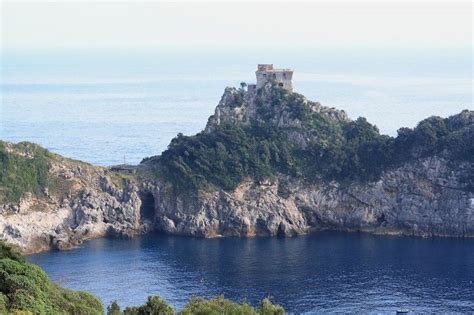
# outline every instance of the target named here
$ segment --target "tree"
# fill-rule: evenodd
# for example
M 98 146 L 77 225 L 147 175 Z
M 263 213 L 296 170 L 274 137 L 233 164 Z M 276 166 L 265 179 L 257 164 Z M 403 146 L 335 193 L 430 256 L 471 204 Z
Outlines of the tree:
M 117 302 L 117 301 L 114 300 L 107 308 L 107 315 L 120 315 L 122 314 L 120 310 L 120 308 Z
M 158 296 L 149 296 L 146 304 L 140 307 L 139 306 L 138 313 L 141 315 L 174 315 L 174 309 Z

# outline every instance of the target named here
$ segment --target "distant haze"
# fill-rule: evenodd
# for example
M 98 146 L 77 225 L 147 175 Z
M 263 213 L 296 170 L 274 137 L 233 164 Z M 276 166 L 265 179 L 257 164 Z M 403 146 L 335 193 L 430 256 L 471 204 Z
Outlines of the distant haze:
M 370 2 L 261 2 L 257 3 L 243 2 L 236 3 L 198 2 L 179 2 L 175 3 L 161 2 L 70 2 L 66 3 L 42 2 L 7 2 L 2 5 L 2 50 L 62 49 L 73 49 L 88 50 L 114 48 L 130 48 L 139 49 L 170 47 L 216 48 L 233 47 L 310 47 L 314 48 L 363 47 L 426 48 L 441 49 L 446 48 L 471 47 L 472 33 L 472 3 L 451 1 L 393 2 L 386 1 Z

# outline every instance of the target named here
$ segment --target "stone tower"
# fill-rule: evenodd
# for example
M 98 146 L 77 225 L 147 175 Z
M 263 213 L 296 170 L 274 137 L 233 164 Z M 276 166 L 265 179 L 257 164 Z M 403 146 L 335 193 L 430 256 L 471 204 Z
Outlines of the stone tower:
M 273 64 L 259 64 L 256 73 L 257 82 L 256 85 L 256 89 L 263 87 L 266 83 L 272 81 L 276 83 L 280 86 L 287 90 L 292 91 L 293 89 L 292 82 L 293 70 L 289 69 L 277 69 L 273 68 Z

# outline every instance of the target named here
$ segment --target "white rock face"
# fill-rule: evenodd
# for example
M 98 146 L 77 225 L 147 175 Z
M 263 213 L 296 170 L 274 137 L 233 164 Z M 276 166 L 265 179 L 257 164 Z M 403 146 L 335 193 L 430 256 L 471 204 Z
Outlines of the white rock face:
M 113 184 L 109 175 L 105 169 L 63 159 L 55 161 L 50 170 L 51 175 L 58 178 L 67 179 L 68 186 L 63 194 L 59 196 L 47 195 L 41 198 L 35 197 L 28 193 L 24 195 L 18 205 L 10 204 L 0 206 L 0 239 L 17 247 L 25 254 L 29 254 L 51 249 L 68 249 L 78 245 L 84 240 L 110 235 L 116 235 L 131 236 L 141 232 L 143 228 L 140 222 L 140 211 L 141 201 L 138 195 L 138 188 L 132 183 L 124 183 L 124 187 L 118 188 Z
M 169 193 L 158 185 L 155 191 L 157 197 L 156 214 L 156 226 L 158 230 L 171 234 L 211 237 L 218 236 L 291 236 L 324 229 L 370 232 L 384 234 L 399 234 L 421 236 L 439 236 L 474 237 L 474 213 L 471 201 L 474 194 L 461 189 L 462 185 L 458 180 L 458 175 L 470 165 L 460 165 L 454 170 L 448 166 L 448 161 L 434 157 L 385 173 L 378 182 L 340 187 L 336 184 L 306 185 L 293 182 L 282 187 L 278 180 L 270 183 L 260 184 L 249 181 L 243 183 L 230 194 L 220 190 L 200 194 L 196 199 L 190 198 L 186 200 Z

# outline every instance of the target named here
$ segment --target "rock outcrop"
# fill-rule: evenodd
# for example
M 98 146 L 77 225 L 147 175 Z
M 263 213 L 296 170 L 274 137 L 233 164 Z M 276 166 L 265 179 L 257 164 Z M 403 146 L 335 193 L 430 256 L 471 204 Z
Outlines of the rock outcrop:
M 326 229 L 423 236 L 474 237 L 474 192 L 465 178 L 474 178 L 474 166 L 472 162 L 460 160 L 453 161 L 448 151 L 412 159 L 383 171 L 377 180 L 361 181 L 355 180 L 342 182 L 322 179 L 313 183 L 282 174 L 261 182 L 251 178 L 244 180 L 231 192 L 214 186 L 208 187 L 194 196 L 171 193 L 172 189 L 161 181 L 155 183 L 153 193 L 156 199 L 156 229 L 171 234 L 212 237 L 217 236 L 291 236 Z M 291 114 L 292 104 L 275 105 L 272 91 L 273 87 L 269 84 L 259 91 L 246 92 L 232 88 L 227 88 L 213 115 L 209 119 L 204 133 L 211 134 L 224 125 L 247 126 L 262 120 L 276 127 L 297 147 L 304 150 L 309 144 L 332 140 L 332 135 L 323 137 Z M 310 101 L 293 92 L 291 96 L 311 111 L 322 115 L 334 124 L 351 122 L 345 112 Z M 467 138 L 474 140 L 474 112 L 465 111 L 448 119 L 453 126 L 465 124 Z
M 474 193 L 466 191 L 464 184 L 460 182 L 463 173 L 469 171 L 472 166 L 466 163 L 451 167 L 446 159 L 436 157 L 430 157 L 385 173 L 377 182 L 352 184 L 344 186 L 335 182 L 316 185 L 309 185 L 299 182 L 282 182 L 278 180 L 258 183 L 251 180 L 242 183 L 232 193 L 221 190 L 202 192 L 196 197 L 177 196 L 169 192 L 167 187 L 155 186 L 156 206 L 156 229 L 171 234 L 211 237 L 220 236 L 290 236 L 303 234 L 316 230 L 325 230 L 358 231 L 382 234 L 396 234 L 428 237 L 433 236 L 474 237 Z
M 55 182 L 54 193 L 47 189 L 41 195 L 26 192 L 19 202 L 10 202 L 0 206 L 0 239 L 18 248 L 22 253 L 29 254 L 52 249 L 69 249 L 80 244 L 85 240 L 111 235 L 118 236 L 132 236 L 147 229 L 147 225 L 140 220 L 140 212 L 141 202 L 137 185 L 133 180 L 122 178 L 120 174 L 111 172 L 104 168 L 92 166 L 85 163 L 70 160 L 57 156 L 50 160 L 49 179 Z

